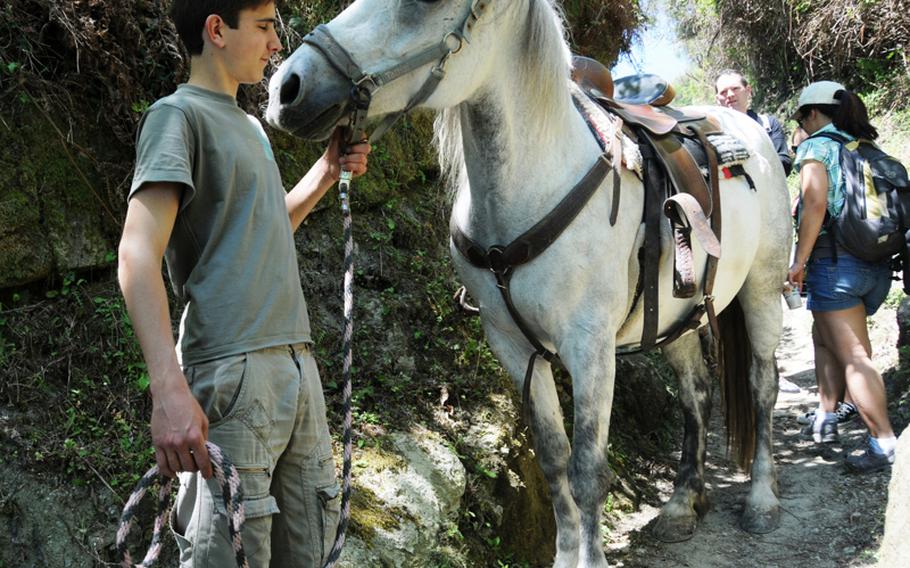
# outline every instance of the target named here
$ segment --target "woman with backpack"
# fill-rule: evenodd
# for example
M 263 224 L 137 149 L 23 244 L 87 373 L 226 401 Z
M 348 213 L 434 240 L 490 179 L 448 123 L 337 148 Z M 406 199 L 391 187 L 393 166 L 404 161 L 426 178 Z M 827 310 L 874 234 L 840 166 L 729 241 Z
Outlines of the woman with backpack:
M 827 137 L 832 135 L 848 141 L 877 138 L 877 131 L 869 122 L 867 110 L 860 98 L 832 80 L 811 83 L 802 91 L 793 117 L 808 136 L 798 147 L 794 166 L 800 175 L 800 201 L 798 211 L 797 248 L 787 280 L 801 288 L 804 282 L 808 285 L 807 307 L 814 315 L 813 337 L 820 404 L 806 432 L 818 443 L 835 443 L 838 439 L 836 405 L 848 389 L 870 433 L 866 450 L 860 455 L 850 455 L 845 459 L 848 470 L 859 472 L 879 471 L 893 464 L 896 440 L 887 412 L 887 402 L 883 379 L 871 360 L 872 351 L 865 317 L 876 312 L 887 296 L 891 285 L 890 261 L 869 262 L 853 256 L 836 243 L 828 219 L 835 219 L 844 207 L 846 184 L 840 161 L 842 141 Z

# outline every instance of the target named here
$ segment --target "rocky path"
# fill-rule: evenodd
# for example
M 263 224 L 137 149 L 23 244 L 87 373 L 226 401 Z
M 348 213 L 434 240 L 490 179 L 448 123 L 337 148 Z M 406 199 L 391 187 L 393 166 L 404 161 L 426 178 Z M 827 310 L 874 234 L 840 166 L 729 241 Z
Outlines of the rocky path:
M 801 307 L 792 311 L 785 310 L 784 334 L 778 356 L 781 375 L 798 384 L 803 390 L 797 394 L 780 393 L 775 410 L 774 449 L 778 470 L 783 510 L 781 527 L 773 533 L 759 536 L 748 534 L 737 527 L 748 487 L 748 477 L 735 469 L 725 457 L 724 436 L 721 412 L 714 412 L 709 443 L 707 473 L 712 509 L 703 520 L 694 538 L 687 542 L 668 544 L 653 541 L 649 532 L 658 511 L 657 506 L 644 505 L 632 514 L 624 514 L 609 532 L 607 547 L 611 566 L 656 568 L 667 567 L 717 568 L 726 567 L 834 567 L 875 565 L 874 554 L 881 538 L 890 471 L 863 476 L 846 475 L 842 462 L 845 453 L 861 447 L 866 430 L 859 419 L 841 425 L 841 443 L 832 448 L 818 449 L 813 442 L 802 439 L 796 416 L 817 406 L 811 339 L 811 314 Z M 883 307 L 873 319 L 871 326 L 872 344 L 880 349 L 874 356 L 879 369 L 888 369 L 896 365 L 897 355 L 894 347 L 897 334 L 894 308 Z M 663 481 L 661 490 L 665 500 L 672 489 L 671 481 Z

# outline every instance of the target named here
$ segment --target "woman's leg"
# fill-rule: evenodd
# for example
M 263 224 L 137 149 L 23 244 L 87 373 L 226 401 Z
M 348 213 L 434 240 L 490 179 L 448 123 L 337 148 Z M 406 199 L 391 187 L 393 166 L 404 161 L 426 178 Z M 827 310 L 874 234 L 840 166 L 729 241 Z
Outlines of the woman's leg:
M 871 347 L 866 326 L 866 313 L 863 305 L 859 304 L 850 308 L 827 312 L 813 312 L 819 340 L 836 359 L 843 371 L 846 387 L 858 409 L 873 438 L 893 437 L 894 435 L 887 413 L 887 403 L 883 380 L 871 361 Z M 820 382 L 819 387 L 820 393 L 824 392 L 824 399 L 835 399 L 843 390 L 842 382 L 834 373 L 823 373 L 819 376 Z
M 837 402 L 843 399 L 846 388 L 845 378 L 842 366 L 834 355 L 830 346 L 824 343 L 820 338 L 816 323 L 813 323 L 812 333 L 814 349 L 816 382 L 819 388 L 819 405 L 824 413 L 835 413 Z M 817 318 L 817 314 L 813 311 L 813 316 Z

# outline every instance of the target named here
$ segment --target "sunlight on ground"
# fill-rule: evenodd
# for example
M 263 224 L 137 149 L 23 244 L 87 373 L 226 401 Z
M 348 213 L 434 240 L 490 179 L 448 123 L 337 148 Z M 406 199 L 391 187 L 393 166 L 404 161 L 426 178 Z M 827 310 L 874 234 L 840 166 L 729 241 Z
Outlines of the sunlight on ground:
M 777 354 L 780 374 L 802 388 L 798 393 L 779 393 L 774 411 L 774 456 L 778 471 L 782 516 L 780 529 L 765 535 L 752 535 L 739 528 L 739 521 L 750 486 L 749 476 L 731 464 L 726 453 L 722 411 L 715 405 L 708 437 L 708 455 L 705 467 L 711 510 L 701 521 L 694 537 L 687 542 L 667 544 L 655 541 L 650 531 L 660 511 L 658 503 L 642 503 L 638 510 L 605 516 L 604 543 L 611 566 L 657 568 L 683 566 L 714 568 L 731 566 L 730 558 L 749 558 L 761 565 L 789 566 L 802 561 L 815 566 L 840 566 L 845 558 L 854 567 L 870 545 L 868 528 L 861 537 L 850 534 L 858 548 L 848 542 L 836 543 L 825 535 L 846 522 L 850 530 L 861 528 L 861 522 L 833 505 L 841 501 L 852 503 L 857 491 L 875 508 L 875 491 L 885 491 L 886 479 L 867 479 L 860 485 L 843 471 L 843 458 L 861 445 L 866 431 L 859 419 L 841 426 L 841 444 L 817 445 L 803 434 L 796 418 L 817 406 L 817 389 L 814 376 L 814 358 L 811 341 L 812 314 L 803 307 L 795 310 L 784 309 L 784 330 Z M 870 319 L 870 338 L 875 348 L 875 364 L 885 370 L 897 363 L 897 350 L 890 343 L 895 335 L 894 301 Z M 656 482 L 662 504 L 673 492 L 672 481 L 660 478 Z

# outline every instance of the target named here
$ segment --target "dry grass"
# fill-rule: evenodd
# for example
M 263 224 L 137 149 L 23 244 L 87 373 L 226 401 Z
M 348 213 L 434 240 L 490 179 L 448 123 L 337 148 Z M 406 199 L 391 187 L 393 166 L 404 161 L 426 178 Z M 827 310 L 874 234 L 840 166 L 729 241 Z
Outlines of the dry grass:
M 673 0 L 674 9 L 683 16 L 681 31 L 697 46 L 694 55 L 710 76 L 723 67 L 736 67 L 744 70 L 760 87 L 758 103 L 770 108 L 783 103 L 808 82 L 824 79 L 839 80 L 857 93 L 879 92 L 881 111 L 906 106 L 905 94 L 910 85 L 910 15 L 905 0 L 833 0 L 826 2 L 814 0 Z

